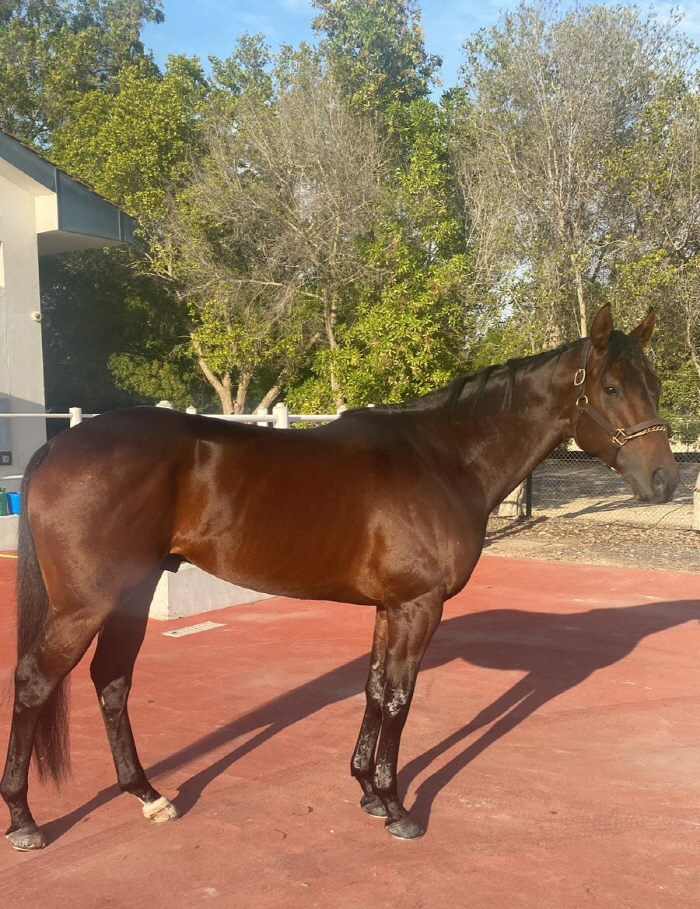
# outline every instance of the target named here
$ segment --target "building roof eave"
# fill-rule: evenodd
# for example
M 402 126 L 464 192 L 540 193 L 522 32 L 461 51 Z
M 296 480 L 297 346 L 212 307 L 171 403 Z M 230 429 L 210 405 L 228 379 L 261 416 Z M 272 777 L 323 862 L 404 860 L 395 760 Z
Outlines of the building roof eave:
M 17 182 L 27 188 L 27 181 L 31 181 L 34 195 L 56 194 L 56 223 L 49 229 L 38 233 L 40 255 L 73 250 L 132 242 L 134 238 L 135 221 L 121 209 L 51 162 L 41 154 L 23 143 L 5 131 L 0 129 L 0 158 L 11 166 L 5 173 L 16 173 Z

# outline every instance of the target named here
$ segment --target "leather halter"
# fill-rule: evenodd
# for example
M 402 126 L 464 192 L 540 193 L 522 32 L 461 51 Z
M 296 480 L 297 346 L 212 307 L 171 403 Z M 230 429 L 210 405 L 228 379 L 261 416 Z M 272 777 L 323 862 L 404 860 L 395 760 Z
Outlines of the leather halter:
M 621 428 L 615 428 L 605 417 L 589 404 L 586 392 L 587 362 L 592 342 L 588 338 L 582 346 L 580 364 L 574 378 L 574 385 L 578 391 L 573 417 L 573 436 L 578 445 L 577 430 L 581 415 L 585 413 L 592 419 L 610 436 L 612 444 L 606 463 L 607 468 L 613 468 L 619 449 L 633 439 L 652 432 L 665 431 L 670 435 L 668 423 L 659 417 L 641 422 L 625 429 Z

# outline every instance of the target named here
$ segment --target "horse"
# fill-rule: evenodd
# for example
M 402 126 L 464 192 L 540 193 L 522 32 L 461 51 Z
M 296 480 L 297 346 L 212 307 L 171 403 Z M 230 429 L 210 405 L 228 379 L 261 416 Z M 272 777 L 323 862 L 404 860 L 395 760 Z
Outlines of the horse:
M 331 424 L 301 431 L 242 425 L 150 407 L 139 407 L 103 414 L 53 438 L 33 455 L 23 478 L 17 577 L 17 658 L 13 717 L 0 791 L 10 811 L 9 844 L 22 852 L 47 845 L 28 807 L 28 770 L 33 754 L 40 777 L 61 781 L 68 769 L 66 679 L 97 635 L 97 644 L 90 667 L 121 790 L 139 798 L 144 817 L 158 824 L 178 818 L 177 807 L 150 784 L 139 761 L 127 709 L 134 664 L 144 637 L 150 601 L 162 572 L 186 561 L 229 582 L 269 594 L 373 606 L 376 613 L 364 713 L 350 768 L 362 790 L 360 805 L 370 815 L 384 818 L 387 831 L 398 839 L 417 839 L 424 830 L 405 808 L 396 786 L 399 748 L 421 661 L 442 615 L 443 603 L 466 585 L 482 551 L 489 514 L 550 452 L 569 439 L 622 475 L 640 501 L 662 503 L 671 499 L 679 478 L 665 423 L 658 414 L 660 384 L 643 351 L 655 328 L 652 310 L 629 335 L 614 329 L 609 305 L 598 310 L 586 339 L 474 373 L 409 403 L 348 410 Z

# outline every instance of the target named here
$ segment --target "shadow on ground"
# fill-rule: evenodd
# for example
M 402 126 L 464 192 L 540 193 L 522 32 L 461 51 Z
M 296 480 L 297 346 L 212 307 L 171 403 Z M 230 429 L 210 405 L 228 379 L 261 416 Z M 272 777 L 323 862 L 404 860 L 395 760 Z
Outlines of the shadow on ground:
M 502 609 L 459 616 L 443 621 L 423 664 L 423 673 L 457 660 L 492 669 L 524 672 L 525 676 L 461 728 L 403 767 L 399 777 L 402 790 L 446 751 L 470 739 L 461 752 L 420 784 L 412 811 L 421 823 L 427 824 L 434 799 L 441 790 L 476 757 L 551 700 L 583 682 L 595 672 L 625 658 L 646 637 L 684 623 L 700 619 L 700 600 L 683 600 L 564 614 L 553 614 Z M 260 706 L 148 768 L 150 778 L 173 771 L 254 731 L 258 733 L 190 777 L 180 788 L 176 803 L 184 814 L 198 801 L 204 789 L 233 763 L 290 726 L 305 719 L 329 705 L 363 692 L 369 654 L 343 665 Z M 117 787 L 112 785 L 69 814 L 44 826 L 49 840 L 54 840 L 91 812 L 119 794 Z

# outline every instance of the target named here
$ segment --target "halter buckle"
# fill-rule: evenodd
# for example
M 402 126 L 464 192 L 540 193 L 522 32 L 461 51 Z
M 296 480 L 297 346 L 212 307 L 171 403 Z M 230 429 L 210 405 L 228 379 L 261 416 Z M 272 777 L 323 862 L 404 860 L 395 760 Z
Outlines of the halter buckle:
M 580 386 L 584 384 L 586 377 L 586 370 L 584 367 L 580 367 L 577 371 L 574 378 L 574 386 Z
M 620 447 L 622 447 L 629 441 L 631 437 L 627 435 L 624 429 L 620 428 L 615 432 L 612 438 L 612 442 L 616 444 Z
M 581 394 L 578 398 L 576 402 L 576 406 L 580 408 L 589 404 L 588 398 L 586 394 Z

